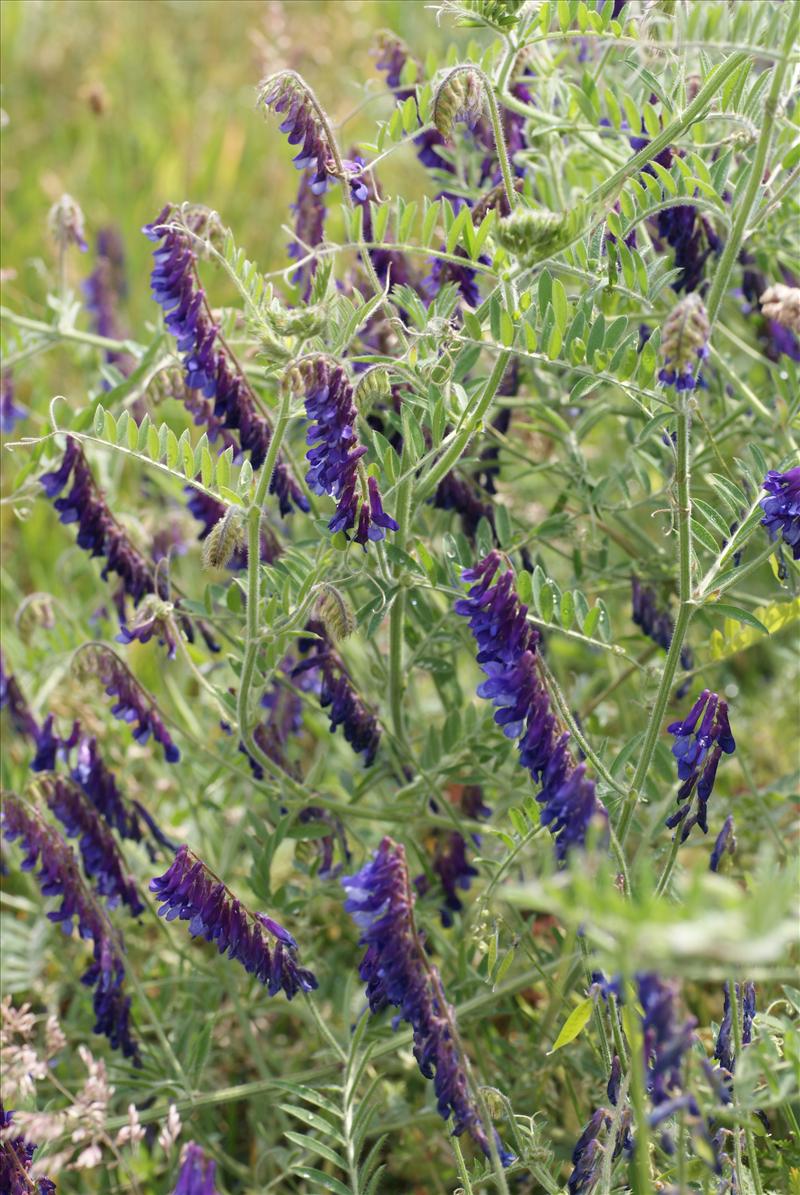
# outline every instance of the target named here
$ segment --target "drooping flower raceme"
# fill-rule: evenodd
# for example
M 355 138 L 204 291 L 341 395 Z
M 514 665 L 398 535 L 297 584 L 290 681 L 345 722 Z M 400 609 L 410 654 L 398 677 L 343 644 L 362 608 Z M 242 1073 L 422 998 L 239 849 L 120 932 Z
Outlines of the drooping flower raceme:
M 384 512 L 377 482 L 372 476 L 367 479 L 367 492 L 359 497 L 359 477 L 358 462 L 367 450 L 358 440 L 355 423 L 357 416 L 352 387 L 342 367 L 319 357 L 302 365 L 299 370 L 305 397 L 305 408 L 310 424 L 307 434 L 309 468 L 306 479 L 311 489 L 318 494 L 327 493 L 338 500 L 336 511 L 329 523 L 330 531 L 347 533 L 357 524 L 354 540 L 366 549 L 367 542 L 385 539 L 386 530 L 398 531 L 398 523 Z
M 169 223 L 173 208 L 168 204 L 155 220 L 144 228 L 145 235 L 156 244 L 151 282 L 153 296 L 164 311 L 166 326 L 174 336 L 183 359 L 187 387 L 215 401 L 213 410 L 214 422 L 209 427 L 209 436 L 216 432 L 219 420 L 225 428 L 236 431 L 242 451 L 249 452 L 254 469 L 260 467 L 265 460 L 272 434 L 269 424 L 257 409 L 249 386 L 234 368 L 219 342 L 217 326 L 210 316 L 204 292 L 197 279 L 195 267 L 196 257 L 187 230 Z M 278 497 L 281 514 L 288 515 L 293 507 L 308 511 L 308 503 L 285 463 L 278 457 L 268 489 Z
M 682 824 L 681 841 L 685 841 L 694 825 L 698 824 L 704 833 L 708 833 L 707 804 L 713 788 L 720 759 L 723 753 L 732 754 L 735 750 L 735 742 L 730 729 L 727 703 L 716 694 L 706 689 L 701 694 L 684 720 L 673 722 L 667 729 L 676 739 L 671 749 L 678 763 L 678 774 L 683 783 L 677 794 L 677 800 L 682 803 L 679 809 L 667 819 L 666 824 L 670 829 Z M 693 815 L 688 817 L 695 788 L 697 792 L 697 808 Z
M 216 1164 L 213 1160 L 206 1157 L 202 1149 L 193 1142 L 189 1142 L 184 1149 L 177 1184 L 172 1195 L 217 1195 L 215 1182 L 216 1174 Z
M 635 624 L 652 640 L 668 652 L 671 643 L 674 629 L 674 622 L 668 610 L 659 606 L 656 591 L 650 587 L 644 585 L 635 574 L 632 578 L 632 617 Z M 681 666 L 688 671 L 693 667 L 693 658 L 691 649 L 685 644 L 681 651 Z
M 570 848 L 584 846 L 590 823 L 607 821 L 606 811 L 596 794 L 594 782 L 586 775 L 586 765 L 574 761 L 568 746 L 569 732 L 562 732 L 537 666 L 538 631 L 527 622 L 527 607 L 520 603 L 513 588 L 513 575 L 509 569 L 493 584 L 501 562 L 500 552 L 493 551 L 476 566 L 462 574 L 464 580 L 472 583 L 466 598 L 457 600 L 453 609 L 467 619 L 478 646 L 477 660 L 488 677 L 478 687 L 478 695 L 491 700 L 498 707 L 494 719 L 508 738 L 519 740 L 520 761 L 541 788 L 537 798 L 542 806 L 541 819 L 555 837 L 557 859 L 563 863 Z
M 658 375 L 661 382 L 674 387 L 678 391 L 694 389 L 698 384 L 698 369 L 709 355 L 708 342 L 710 331 L 708 316 L 702 300 L 696 293 L 690 292 L 677 304 L 664 323 L 660 348 L 664 364 Z
M 78 786 L 60 776 L 45 776 L 38 785 L 49 807 L 62 824 L 68 838 L 78 838 L 85 875 L 93 881 L 97 892 L 106 898 L 109 907 L 114 907 L 123 901 L 134 916 L 139 916 L 146 909 L 139 896 L 133 878 L 126 872 L 124 862 L 108 825 Z
M 187 920 L 190 935 L 215 943 L 220 954 L 227 951 L 228 957 L 237 961 L 275 996 L 282 989 L 290 1001 L 299 991 L 308 992 L 319 986 L 312 972 L 299 966 L 297 960 L 297 941 L 275 921 L 260 913 L 253 913 L 240 903 L 223 883 L 212 874 L 203 862 L 184 845 L 179 848 L 168 872 L 150 881 L 150 889 L 162 904 L 157 912 L 168 920 Z M 271 947 L 264 930 L 275 940 Z
M 308 636 L 297 640 L 302 659 L 291 671 L 292 678 L 302 677 L 309 670 L 317 670 L 320 680 L 319 698 L 322 708 L 330 707 L 330 727 L 332 732 L 341 724 L 345 737 L 356 754 L 363 754 L 365 767 L 374 762 L 380 740 L 380 729 L 375 717 L 364 704 L 350 678 L 343 660 L 332 644 L 321 621 L 312 618 L 305 626 Z
M 93 963 L 81 978 L 84 985 L 94 988 L 93 1003 L 96 1020 L 93 1031 L 107 1036 L 112 1046 L 139 1065 L 138 1047 L 132 1037 L 129 1024 L 130 1000 L 124 994 L 125 965 L 121 938 L 113 928 L 106 914 L 81 877 L 75 853 L 54 827 L 46 823 L 26 804 L 13 794 L 5 794 L 2 812 L 3 836 L 10 841 L 19 840 L 26 853 L 21 870 L 31 870 L 38 864 L 37 880 L 43 895 L 61 897 L 60 908 L 47 913 L 48 919 L 60 925 L 67 936 L 72 933 L 73 919 L 77 920 L 80 937 L 93 942 Z
M 57 1189 L 55 1183 L 47 1177 L 32 1178 L 30 1171 L 37 1146 L 27 1141 L 24 1135 L 13 1136 L 11 1128 L 14 1115 L 12 1110 L 6 1111 L 0 1099 L 0 1191 L 5 1195 L 54 1195 Z
M 424 1078 L 433 1079 L 439 1114 L 445 1119 L 453 1116 L 455 1136 L 467 1131 L 487 1156 L 491 1153 L 487 1133 L 469 1085 L 455 1032 L 454 1010 L 446 1001 L 438 971 L 427 959 L 413 920 L 414 897 L 410 886 L 404 847 L 386 837 L 375 854 L 358 873 L 341 879 L 348 896 L 344 906 L 362 933 L 358 943 L 367 948 L 360 969 L 371 1013 L 378 1013 L 391 1004 L 413 1028 L 414 1054 Z M 506 1165 L 512 1160 L 495 1137 L 500 1157 Z
M 766 528 L 771 540 L 775 541 L 780 536 L 791 551 L 795 560 L 800 560 L 800 465 L 783 472 L 772 470 L 767 473 L 763 485 L 769 496 L 762 499 L 761 504 L 764 514 L 760 524 Z
M 173 741 L 156 707 L 138 682 L 118 657 L 109 649 L 93 646 L 81 652 L 81 671 L 98 677 L 104 686 L 107 695 L 118 698 L 111 711 L 114 716 L 131 725 L 133 737 L 143 745 L 151 736 L 163 746 L 165 761 L 175 764 L 180 758 L 180 751 Z

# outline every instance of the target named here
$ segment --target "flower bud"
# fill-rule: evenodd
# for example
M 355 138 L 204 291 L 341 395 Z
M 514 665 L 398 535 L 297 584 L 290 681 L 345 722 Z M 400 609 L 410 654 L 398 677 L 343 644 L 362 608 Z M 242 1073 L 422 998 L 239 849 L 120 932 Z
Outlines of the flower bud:
M 787 286 L 783 284 L 775 284 L 767 289 L 760 297 L 762 312 L 768 319 L 775 321 L 795 334 L 800 335 L 800 288 Z
M 213 527 L 203 543 L 203 564 L 206 569 L 222 569 L 229 563 L 234 553 L 244 545 L 244 514 L 239 506 L 229 506 L 223 515 Z
M 702 362 L 708 355 L 708 340 L 710 332 L 708 317 L 703 301 L 696 293 L 692 292 L 679 302 L 667 318 L 663 328 L 660 350 L 665 365 L 659 373 L 659 380 L 666 385 L 674 385 L 678 391 L 694 389 L 698 383 L 695 373 L 697 362 Z
M 584 205 L 578 204 L 569 215 L 548 211 L 517 207 L 511 215 L 499 221 L 494 231 L 494 236 L 499 244 L 526 264 L 533 264 L 567 246 L 573 239 L 583 218 Z
M 83 252 L 87 251 L 88 247 L 85 237 L 84 218 L 81 208 L 71 196 L 66 193 L 51 207 L 48 218 L 48 225 L 51 235 L 62 250 L 70 244 L 74 244 Z
M 322 623 L 329 638 L 335 642 L 349 637 L 356 628 L 356 620 L 349 602 L 339 589 L 329 584 L 325 584 L 322 588 L 322 592 L 317 602 L 316 615 Z
M 354 390 L 354 400 L 361 418 L 366 419 L 376 402 L 385 401 L 391 399 L 391 389 L 388 372 L 384 367 L 377 366 L 368 370 L 359 377 Z
M 456 68 L 441 83 L 435 97 L 433 109 L 433 121 L 436 128 L 443 137 L 450 138 L 454 123 L 461 120 L 473 125 L 483 113 L 485 99 L 481 79 L 476 73 L 468 69 Z

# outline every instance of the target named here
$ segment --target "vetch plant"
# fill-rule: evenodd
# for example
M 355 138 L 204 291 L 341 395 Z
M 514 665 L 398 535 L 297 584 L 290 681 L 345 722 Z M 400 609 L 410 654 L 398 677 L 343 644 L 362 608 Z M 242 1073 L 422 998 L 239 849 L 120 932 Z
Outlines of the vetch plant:
M 37 220 L 36 270 L 19 268 L 2 311 L 3 567 L 2 1100 L 0 1183 L 16 1193 L 130 1190 L 134 1195 L 483 1193 L 780 1192 L 798 1174 L 796 951 L 796 625 L 800 612 L 797 73 L 800 11 L 794 3 L 443 0 L 435 19 L 420 6 L 390 7 L 404 34 L 376 30 L 371 58 L 334 5 L 268 5 L 267 76 L 241 111 L 242 48 L 214 27 L 236 64 L 221 126 L 218 74 L 201 70 L 189 33 L 175 42 L 193 88 L 152 119 L 161 91 L 132 97 L 125 114 L 149 169 L 129 178 L 117 152 L 102 174 L 126 193 L 113 212 L 77 163 L 40 168 L 53 208 L 19 213 L 15 172 L 7 196 L 20 239 Z M 177 162 L 204 160 L 184 194 Z M 213 3 L 197 14 L 196 29 L 229 14 Z M 359 30 L 387 6 L 359 8 Z M 166 5 L 152 38 L 176 18 Z M 106 16 L 121 29 L 131 5 Z

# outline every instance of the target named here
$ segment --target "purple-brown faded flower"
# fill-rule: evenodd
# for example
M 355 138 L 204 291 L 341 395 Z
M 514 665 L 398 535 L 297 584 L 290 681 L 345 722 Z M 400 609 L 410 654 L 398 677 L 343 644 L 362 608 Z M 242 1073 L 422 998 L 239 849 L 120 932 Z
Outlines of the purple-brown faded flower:
M 319 697 L 322 708 L 330 707 L 330 728 L 332 732 L 341 724 L 346 739 L 357 754 L 363 753 L 365 766 L 370 766 L 374 761 L 380 739 L 380 730 L 375 717 L 365 706 L 354 687 L 343 660 L 330 641 L 321 621 L 313 619 L 307 623 L 305 629 L 309 636 L 298 639 L 298 648 L 302 660 L 290 671 L 293 678 L 301 677 L 311 669 L 316 670 L 320 682 Z
M 169 921 L 179 918 L 189 922 L 188 929 L 192 937 L 200 936 L 216 945 L 220 954 L 228 951 L 228 957 L 237 961 L 274 995 L 282 989 L 290 1001 L 299 991 L 309 992 L 319 986 L 312 971 L 297 966 L 297 945 L 293 937 L 276 922 L 260 913 L 252 913 L 235 898 L 228 888 L 211 873 L 203 862 L 184 845 L 179 848 L 168 872 L 150 881 L 150 889 L 162 904 L 158 912 Z M 265 929 L 277 941 L 271 946 L 261 930 Z
M 216 1164 L 213 1160 L 206 1157 L 202 1149 L 193 1142 L 189 1142 L 184 1149 L 177 1184 L 172 1195 L 217 1195 L 215 1183 L 216 1173 Z
M 34 739 L 38 737 L 39 729 L 38 724 L 29 707 L 15 676 L 6 671 L 5 661 L 2 651 L 0 651 L 0 708 L 7 708 L 14 729 L 21 735 Z
M 138 1066 L 139 1062 L 138 1047 L 131 1036 L 129 1023 L 130 999 L 124 996 L 123 986 L 125 970 L 121 939 L 114 930 L 105 912 L 83 881 L 75 853 L 56 829 L 46 823 L 14 794 L 6 794 L 2 811 L 3 836 L 10 841 L 18 840 L 26 853 L 21 870 L 31 870 L 39 863 L 36 878 L 43 895 L 61 897 L 59 909 L 48 912 L 48 919 L 60 925 L 65 935 L 70 936 L 76 919 L 80 937 L 93 942 L 93 962 L 82 978 L 84 985 L 94 988 L 93 1005 L 96 1018 L 94 1032 L 106 1035 L 114 1048 L 118 1048 Z
M 452 283 L 458 286 L 462 301 L 470 308 L 476 308 L 480 301 L 480 294 L 477 283 L 478 272 L 471 264 L 467 254 L 459 247 L 455 247 L 454 256 L 465 259 L 463 264 L 438 258 L 433 259 L 431 272 L 426 282 L 426 290 L 428 298 L 431 302 L 446 284 Z M 477 260 L 486 265 L 489 259 L 483 255 Z
M 26 409 L 16 404 L 14 400 L 14 386 L 13 375 L 9 369 L 4 369 L 0 374 L 0 433 L 7 435 L 12 433 L 16 423 L 24 419 L 28 413 Z
M 527 607 L 520 603 L 513 588 L 513 575 L 509 569 L 496 582 L 492 583 L 501 563 L 501 554 L 495 551 L 461 575 L 471 586 L 466 597 L 455 602 L 454 610 L 467 619 L 478 647 L 477 660 L 487 677 L 477 688 L 478 695 L 491 700 L 497 708 L 494 719 L 508 738 L 519 740 L 520 761 L 541 788 L 536 800 L 542 804 L 541 823 L 549 827 L 555 839 L 557 859 L 562 863 L 571 847 L 584 847 L 590 824 L 607 820 L 606 810 L 596 795 L 594 782 L 587 777 L 585 763 L 576 764 L 568 747 L 569 733 L 561 730 L 537 667 L 538 632 L 527 622 Z
M 644 586 L 637 576 L 632 575 L 632 614 L 633 622 L 651 639 L 665 650 L 669 650 L 674 629 L 674 623 L 669 610 L 659 606 L 656 591 L 648 586 Z M 693 667 L 693 656 L 689 645 L 684 645 L 681 651 L 680 664 L 687 671 Z
M 0 1099 L 0 1191 L 5 1195 L 54 1195 L 57 1189 L 55 1183 L 45 1176 L 33 1178 L 30 1173 L 37 1145 L 27 1141 L 24 1135 L 12 1136 L 10 1132 L 14 1114 L 12 1110 L 6 1111 Z
M 795 560 L 800 559 L 800 465 L 783 472 L 772 470 L 767 473 L 763 485 L 769 496 L 762 499 L 761 505 L 765 515 L 760 524 L 766 528 L 771 540 L 775 541 L 780 536 L 791 551 Z
M 383 839 L 378 850 L 357 874 L 341 878 L 347 895 L 344 906 L 361 932 L 359 944 L 367 948 L 359 969 L 371 1011 L 376 1014 L 391 1004 L 400 1010 L 400 1016 L 412 1026 L 415 1057 L 424 1077 L 433 1080 L 439 1114 L 445 1119 L 453 1116 L 455 1136 L 467 1131 L 487 1157 L 490 1153 L 489 1139 L 471 1091 L 455 1034 L 454 1011 L 446 1000 L 439 973 L 426 957 L 413 918 L 414 897 L 410 886 L 404 848 L 387 837 Z M 513 1159 L 495 1137 L 501 1159 L 507 1166 Z
M 710 856 L 709 869 L 714 872 L 718 872 L 723 858 L 725 854 L 734 855 L 736 848 L 736 840 L 734 832 L 734 820 L 733 815 L 728 815 L 716 840 Z
M 48 224 L 51 235 L 58 245 L 62 252 L 70 245 L 75 245 L 82 252 L 87 252 L 88 246 L 85 238 L 84 215 L 78 203 L 68 194 L 64 193 L 52 206 L 48 215 Z
M 674 267 L 680 270 L 680 275 L 670 284 L 676 292 L 684 291 L 688 293 L 696 291 L 703 281 L 704 267 L 712 253 L 719 254 L 722 248 L 722 241 L 707 218 L 693 204 L 682 204 L 662 210 L 656 218 L 657 232 L 656 249 L 662 249 L 661 239 L 674 249 Z
M 458 893 L 469 889 L 472 879 L 480 873 L 470 863 L 467 856 L 467 843 L 463 835 L 457 830 L 437 836 L 431 867 L 441 886 L 445 898 L 439 911 L 442 925 L 447 928 L 453 925 L 454 915 L 462 910 L 463 904 Z M 428 878 L 424 873 L 414 878 L 414 886 L 420 896 L 425 894 L 431 887 Z
M 599 1107 L 589 1119 L 576 1143 L 571 1156 L 573 1169 L 568 1180 L 567 1187 L 570 1195 L 589 1195 L 594 1189 L 600 1178 L 601 1167 L 608 1143 L 603 1141 L 613 1124 L 612 1117 L 607 1108 Z
M 154 739 L 162 745 L 166 762 L 175 763 L 181 758 L 179 750 L 172 740 L 156 707 L 130 672 L 111 650 L 92 647 L 88 667 L 102 682 L 108 695 L 117 698 L 111 712 L 114 716 L 131 725 L 133 737 L 142 744 L 146 743 L 152 733 Z
M 132 876 L 125 871 L 124 862 L 108 825 L 78 786 L 59 776 L 44 777 L 39 786 L 48 806 L 62 824 L 67 838 L 78 838 L 85 875 L 93 881 L 97 892 L 106 898 L 108 905 L 113 908 L 123 901 L 135 917 L 145 911 Z
M 670 724 L 667 731 L 676 738 L 671 750 L 678 762 L 678 775 L 683 782 L 676 799 L 684 804 L 666 820 L 666 826 L 673 828 L 682 823 L 681 841 L 685 841 L 694 825 L 698 824 L 704 833 L 708 833 L 707 804 L 712 791 L 721 755 L 735 753 L 735 743 L 730 728 L 727 703 L 710 690 L 703 690 L 685 719 Z M 697 791 L 697 808 L 693 816 L 688 817 L 696 785 Z M 697 724 L 703 714 L 698 730 Z
M 730 984 L 724 986 L 724 1010 L 715 1045 L 714 1056 L 722 1067 L 733 1075 L 736 1065 L 736 1045 L 733 1036 L 730 994 Z M 753 982 L 746 982 L 742 987 L 735 983 L 735 997 L 740 1003 L 740 1017 L 742 1025 L 742 1047 L 749 1045 L 752 1039 L 752 1028 L 756 1010 L 756 990 Z
M 439 484 L 433 499 L 433 504 L 437 509 L 452 510 L 460 514 L 462 531 L 469 540 L 474 543 L 480 519 L 485 518 L 494 529 L 494 508 L 490 502 L 483 502 L 473 484 L 451 471 L 444 476 Z
M 116 573 L 122 581 L 113 598 L 122 622 L 125 617 L 125 595 L 129 596 L 135 606 L 148 594 L 155 593 L 155 582 L 151 566 L 134 547 L 125 533 L 115 520 L 94 480 L 92 473 L 77 440 L 69 435 L 63 459 L 57 470 L 43 474 L 39 480 L 49 498 L 55 498 L 54 506 L 59 513 L 60 521 L 65 524 L 76 523 L 78 527 L 77 544 L 93 556 L 103 556 L 107 559 L 100 575 L 105 581 L 111 573 Z M 72 487 L 64 497 L 58 497 L 71 479 Z
M 367 451 L 358 441 L 355 424 L 357 416 L 352 387 L 342 367 L 319 357 L 303 364 L 300 370 L 305 396 L 305 410 L 310 423 L 306 437 L 309 448 L 306 455 L 310 465 L 305 479 L 316 494 L 328 493 L 337 500 L 337 508 L 329 524 L 330 531 L 347 533 L 357 525 L 354 539 L 366 549 L 367 542 L 384 539 L 386 530 L 398 531 L 397 522 L 384 512 L 377 482 L 371 476 L 367 483 L 367 497 L 359 499 L 358 461 Z
M 272 434 L 270 426 L 257 409 L 248 383 L 233 367 L 218 340 L 218 328 L 211 318 L 204 292 L 197 279 L 195 264 L 196 258 L 189 236 L 182 228 L 168 224 L 173 208 L 168 204 L 153 222 L 143 228 L 145 235 L 158 246 L 154 251 L 154 266 L 151 276 L 151 292 L 165 313 L 165 324 L 176 340 L 178 350 L 182 356 L 187 387 L 214 401 L 213 422 L 207 425 L 210 438 L 218 431 L 219 425 L 237 432 L 241 449 L 249 453 L 254 468 L 259 468 L 265 460 Z M 279 457 L 270 482 L 270 492 L 278 497 L 281 514 L 289 514 L 293 506 L 308 511 L 308 503 L 284 462 Z M 194 407 L 195 416 L 203 416 L 204 410 Z

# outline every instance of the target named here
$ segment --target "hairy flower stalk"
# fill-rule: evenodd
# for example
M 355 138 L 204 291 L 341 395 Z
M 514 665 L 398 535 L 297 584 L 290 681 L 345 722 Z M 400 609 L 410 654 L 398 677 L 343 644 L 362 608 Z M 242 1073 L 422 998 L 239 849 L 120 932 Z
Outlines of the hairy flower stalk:
M 317 670 L 320 682 L 319 695 L 322 708 L 330 707 L 330 728 L 332 733 L 341 724 L 344 735 L 356 754 L 363 754 L 365 767 L 374 762 L 380 740 L 380 730 L 375 716 L 367 709 L 354 687 L 343 660 L 330 641 L 321 620 L 312 619 L 306 625 L 307 636 L 297 640 L 302 659 L 291 671 L 292 678 L 300 677 L 310 669 Z
M 124 994 L 125 966 L 121 939 L 112 926 L 106 914 L 81 877 L 76 854 L 54 827 L 47 824 L 23 801 L 10 792 L 4 796 L 2 812 L 2 829 L 4 837 L 10 841 L 18 840 L 26 855 L 21 865 L 23 871 L 32 870 L 38 864 L 37 881 L 44 896 L 59 896 L 62 900 L 59 909 L 47 913 L 48 919 L 60 925 L 66 936 L 70 936 L 76 918 L 80 937 L 93 942 L 93 963 L 81 978 L 84 985 L 94 988 L 93 1005 L 96 1018 L 94 1032 L 107 1036 L 112 1046 L 139 1065 L 138 1047 L 132 1037 L 129 1024 L 130 1000 Z
M 80 657 L 80 669 L 83 674 L 96 676 L 103 684 L 107 695 L 117 698 L 111 712 L 117 718 L 131 725 L 134 739 L 143 744 L 147 742 L 151 734 L 156 742 L 162 745 L 166 762 L 175 763 L 180 759 L 180 751 L 174 743 L 155 705 L 120 659 L 109 649 L 94 644 L 82 650 Z
M 783 473 L 773 470 L 769 471 L 764 480 L 763 487 L 769 495 L 760 501 L 764 514 L 760 524 L 767 529 L 770 538 L 773 542 L 780 536 L 787 547 L 791 549 L 794 561 L 800 559 L 800 466 L 796 466 Z
M 216 1163 L 211 1159 L 206 1157 L 202 1149 L 193 1142 L 189 1142 L 184 1149 L 177 1184 L 172 1195 L 217 1195 L 215 1182 L 216 1176 Z
M 241 521 L 241 508 L 229 506 L 191 486 L 186 486 L 188 496 L 187 507 L 193 516 L 203 525 L 197 537 L 203 544 L 203 563 L 206 568 L 226 568 L 237 571 L 246 568 L 247 556 L 243 525 Z M 263 518 L 260 524 L 260 558 L 263 563 L 272 564 L 281 554 L 282 548 L 275 534 Z
M 391 1004 L 400 1010 L 400 1017 L 412 1026 L 415 1057 L 424 1077 L 433 1080 L 439 1114 L 446 1120 L 453 1116 L 455 1136 L 467 1131 L 486 1156 L 491 1154 L 489 1139 L 470 1086 L 456 1033 L 454 1011 L 446 1000 L 439 973 L 428 960 L 414 924 L 414 898 L 409 881 L 404 847 L 385 837 L 376 853 L 357 874 L 341 878 L 347 895 L 344 907 L 360 930 L 359 944 L 367 948 L 359 970 L 371 1011 L 375 1015 Z M 504 1150 L 495 1133 L 496 1150 L 505 1166 L 514 1158 Z
M 108 825 L 81 789 L 75 784 L 59 776 L 44 776 L 37 786 L 48 806 L 62 824 L 67 838 L 77 838 L 85 874 L 92 881 L 97 892 L 106 899 L 108 906 L 112 908 L 123 902 L 128 906 L 133 916 L 138 916 L 146 909 L 139 896 L 132 876 L 126 872 L 124 862 Z
M 42 1176 L 34 1178 L 30 1172 L 37 1146 L 27 1140 L 22 1133 L 15 1135 L 12 1126 L 14 1115 L 12 1110 L 6 1111 L 0 1099 L 0 1191 L 5 1195 L 54 1195 L 57 1189 L 55 1183 L 47 1177 Z
M 712 792 L 721 755 L 735 753 L 735 743 L 730 728 L 727 703 L 708 689 L 702 691 L 686 718 L 669 724 L 668 731 L 676 739 L 671 749 L 678 763 L 678 775 L 683 782 L 676 799 L 683 804 L 665 821 L 670 829 L 681 825 L 681 841 L 685 842 L 696 823 L 704 833 L 708 833 L 707 804 Z M 695 787 L 697 795 L 696 811 L 689 817 Z
M 187 387 L 214 401 L 214 423 L 209 424 L 209 437 L 217 430 L 217 422 L 237 433 L 242 452 L 249 452 L 253 468 L 258 468 L 265 462 L 272 434 L 268 421 L 258 411 L 248 384 L 232 365 L 228 354 L 220 344 L 219 331 L 211 316 L 204 291 L 198 283 L 192 241 L 185 230 L 169 223 L 174 210 L 168 203 L 153 223 L 144 226 L 144 234 L 156 245 L 151 282 L 153 296 L 164 311 L 166 326 L 176 339 L 178 351 L 182 354 Z M 307 512 L 309 505 L 286 464 L 279 457 L 270 480 L 269 491 L 277 496 L 281 515 L 288 515 L 294 507 Z
M 537 666 L 538 632 L 527 622 L 527 607 L 520 603 L 513 588 L 513 573 L 507 569 L 497 581 L 492 582 L 501 564 L 501 554 L 495 550 L 461 576 L 472 585 L 466 597 L 455 602 L 454 610 L 467 619 L 478 646 L 477 660 L 487 677 L 477 688 L 478 695 L 493 701 L 497 709 L 494 719 L 509 739 L 517 739 L 521 762 L 541 789 L 536 798 L 542 806 L 541 821 L 554 834 L 557 860 L 563 864 L 571 847 L 583 848 L 591 823 L 606 824 L 607 812 L 597 796 L 594 782 L 586 776 L 586 763 L 575 763 L 568 746 L 569 732 L 562 732 Z
M 698 384 L 699 367 L 708 356 L 708 342 L 710 331 L 709 319 L 703 302 L 698 295 L 692 292 L 679 302 L 667 318 L 664 325 L 660 349 L 664 364 L 658 375 L 663 384 L 673 386 L 679 391 L 694 389 Z
M 305 408 L 310 424 L 307 434 L 309 468 L 306 477 L 309 487 L 317 494 L 327 493 L 337 499 L 336 512 L 328 524 L 331 531 L 348 533 L 355 526 L 354 540 L 366 550 L 368 542 L 385 539 L 386 530 L 398 531 L 398 523 L 384 511 L 376 479 L 369 476 L 365 495 L 360 484 L 359 461 L 367 450 L 358 440 L 356 429 L 357 414 L 351 385 L 342 366 L 319 357 L 303 363 L 298 370 L 305 397 Z
M 169 869 L 164 875 L 151 880 L 150 889 L 162 903 L 158 913 L 169 921 L 179 918 L 189 922 L 188 929 L 192 937 L 200 937 L 215 944 L 220 954 L 227 952 L 229 958 L 237 961 L 275 996 L 282 989 L 290 1001 L 298 992 L 310 992 L 319 985 L 312 972 L 299 966 L 297 960 L 297 944 L 294 938 L 275 921 L 261 913 L 253 913 L 240 903 L 227 888 L 185 844 L 179 848 Z

